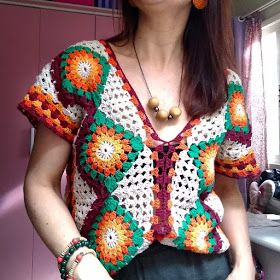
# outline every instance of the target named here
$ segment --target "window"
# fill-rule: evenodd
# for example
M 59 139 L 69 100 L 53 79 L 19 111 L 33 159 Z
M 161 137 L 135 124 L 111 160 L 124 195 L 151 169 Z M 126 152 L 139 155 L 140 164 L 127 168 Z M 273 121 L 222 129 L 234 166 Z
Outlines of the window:
M 267 24 L 264 21 L 263 28 L 262 48 L 263 64 L 265 101 L 266 105 L 267 143 L 267 149 L 268 163 L 272 169 L 274 167 L 280 168 L 280 143 L 279 139 L 280 123 L 279 105 L 280 75 L 280 14 L 279 16 L 279 20 L 275 20 L 271 23 Z

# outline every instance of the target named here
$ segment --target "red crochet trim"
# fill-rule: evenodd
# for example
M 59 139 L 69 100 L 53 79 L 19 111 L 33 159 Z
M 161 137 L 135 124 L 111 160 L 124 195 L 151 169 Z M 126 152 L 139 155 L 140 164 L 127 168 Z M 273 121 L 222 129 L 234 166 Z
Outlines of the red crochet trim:
M 76 134 L 78 129 L 78 125 L 62 112 L 62 105 L 52 102 L 51 98 L 42 92 L 40 87 L 32 86 L 29 91 L 25 96 L 23 100 L 19 103 L 17 107 L 28 119 L 33 126 L 37 128 L 39 123 L 43 123 L 49 128 L 56 134 L 71 143 L 72 143 Z

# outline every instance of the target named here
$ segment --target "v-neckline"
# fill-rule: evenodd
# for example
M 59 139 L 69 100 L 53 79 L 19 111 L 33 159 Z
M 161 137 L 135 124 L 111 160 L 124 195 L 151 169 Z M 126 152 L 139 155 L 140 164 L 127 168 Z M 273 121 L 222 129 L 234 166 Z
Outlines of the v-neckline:
M 121 66 L 120 65 L 115 53 L 110 44 L 107 40 L 100 40 L 99 42 L 104 45 L 106 49 L 106 53 L 107 53 L 111 60 L 112 58 L 115 63 L 114 67 L 119 71 L 121 72 L 121 77 L 122 81 L 128 85 L 130 89 L 128 90 L 127 90 L 131 97 L 131 98 L 135 98 L 137 100 L 137 104 L 133 104 L 139 112 L 140 112 L 145 116 L 145 120 L 142 120 L 144 124 L 148 126 L 151 130 L 152 131 L 151 136 L 154 140 L 162 142 L 164 144 L 170 144 L 174 142 L 180 142 L 183 138 L 187 138 L 182 134 L 188 130 L 192 128 L 197 122 L 196 123 L 196 118 L 191 118 L 174 138 L 168 141 L 161 138 L 158 134 L 152 123 L 149 118 L 144 107 L 141 102 L 138 96 L 138 95 L 129 81 L 126 76 Z

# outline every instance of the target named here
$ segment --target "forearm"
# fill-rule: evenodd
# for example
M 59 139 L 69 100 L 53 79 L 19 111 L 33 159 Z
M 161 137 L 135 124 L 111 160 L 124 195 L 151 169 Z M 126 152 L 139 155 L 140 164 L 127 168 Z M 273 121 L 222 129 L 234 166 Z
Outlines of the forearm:
M 242 262 L 247 262 L 248 264 L 252 264 L 252 259 L 251 248 L 248 230 L 248 225 L 246 212 L 243 200 L 237 185 L 237 181 L 233 179 L 226 178 L 218 175 L 217 180 L 215 187 L 215 191 L 220 198 L 224 207 L 224 215 L 223 220 L 221 225 L 224 232 L 228 238 L 230 243 L 230 247 L 231 253 L 233 260 L 233 265 L 238 265 Z
M 65 249 L 72 239 L 81 236 L 71 215 L 65 203 L 62 198 L 60 190 L 60 185 L 61 177 L 71 154 L 71 145 L 67 142 L 56 135 L 43 125 L 40 125 L 37 130 L 35 141 L 31 156 L 29 162 L 24 183 L 24 199 L 27 212 L 31 221 L 42 240 L 53 254 L 57 256 Z M 74 278 L 86 280 L 93 279 L 93 275 L 97 279 L 111 279 L 105 269 L 96 257 L 92 254 L 88 254 L 83 257 L 81 262 L 74 271 Z M 73 254 L 67 264 L 68 271 L 76 256 L 82 248 L 78 248 Z
M 224 232 L 228 238 L 231 246 L 231 251 L 234 265 L 238 265 L 242 262 L 252 262 L 252 258 L 250 242 L 248 230 L 248 225 L 246 212 L 242 198 L 240 193 L 236 186 L 230 186 L 233 188 L 228 188 L 226 192 L 225 191 L 221 197 L 220 195 L 224 208 L 224 215 L 222 223 L 222 228 Z
M 74 237 L 81 236 L 60 194 L 55 189 L 50 186 L 44 185 L 40 183 L 36 184 L 30 180 L 25 182 L 24 193 L 24 197 L 26 209 L 29 217 L 39 235 L 51 252 L 56 256 L 61 252 Z
M 26 208 L 31 221 L 41 238 L 52 253 L 56 256 L 69 244 L 73 238 L 81 236 L 69 211 L 57 190 L 57 186 L 55 189 L 48 186 L 44 186 L 41 184 L 25 183 L 24 194 Z M 82 262 L 77 267 L 74 274 L 74 279 L 93 279 L 92 276 L 95 275 L 99 279 L 111 279 L 106 271 L 97 258 L 90 254 L 84 256 Z M 73 253 L 68 263 L 67 267 L 68 271 L 76 256 L 81 249 L 81 248 Z

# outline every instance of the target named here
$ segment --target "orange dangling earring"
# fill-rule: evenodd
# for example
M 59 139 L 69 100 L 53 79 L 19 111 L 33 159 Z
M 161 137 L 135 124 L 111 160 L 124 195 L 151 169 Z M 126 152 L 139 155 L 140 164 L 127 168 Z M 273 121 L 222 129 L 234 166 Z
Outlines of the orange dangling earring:
M 208 0 L 193 0 L 193 4 L 195 7 L 196 8 L 200 10 L 205 8 L 207 5 L 208 4 Z

